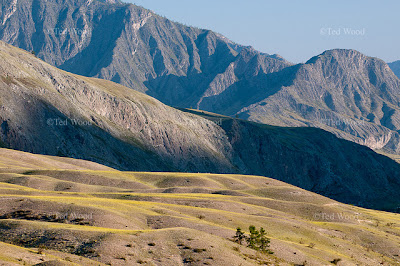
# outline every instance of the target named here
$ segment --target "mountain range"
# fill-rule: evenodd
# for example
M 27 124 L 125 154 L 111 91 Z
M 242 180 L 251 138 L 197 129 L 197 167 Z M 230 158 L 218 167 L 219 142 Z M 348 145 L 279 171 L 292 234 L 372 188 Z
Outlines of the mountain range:
M 33 153 L 62 156 L 90 160 L 121 170 L 255 174 L 275 178 L 344 202 L 372 208 L 396 211 L 400 202 L 397 194 L 400 187 L 400 165 L 387 157 L 377 154 L 368 148 L 339 138 L 323 130 L 309 127 L 295 128 L 270 126 L 191 109 L 179 110 L 168 106 L 149 96 L 110 81 L 80 76 L 62 71 L 40 60 L 30 53 L 0 42 L 0 99 L 0 132 L 1 146 Z
M 293 65 L 278 55 L 271 55 L 259 52 L 250 47 L 239 45 L 214 32 L 187 26 L 169 20 L 141 7 L 116 1 L 56 0 L 41 1 L 21 0 L 3 0 L 0 12 L 0 40 L 34 53 L 41 59 L 59 68 L 76 74 L 110 80 L 154 97 L 167 105 L 183 108 L 196 108 L 229 116 L 235 116 L 252 121 L 281 126 L 307 126 L 318 127 L 331 132 L 340 137 L 387 153 L 398 154 L 400 150 L 399 137 L 399 92 L 400 82 L 385 62 L 376 58 L 371 58 L 353 50 L 331 50 L 313 58 L 304 64 Z M 397 74 L 394 62 L 391 67 Z
M 270 55 L 233 42 L 218 33 L 176 23 L 142 7 L 116 0 L 0 0 L 0 191 L 0 265 L 13 265 L 261 265 L 397 265 L 399 261 L 400 163 L 400 94 L 399 61 L 388 64 L 380 60 L 349 49 L 329 50 L 301 64 L 293 64 L 276 54 Z M 251 224 L 261 229 L 256 236 L 240 239 L 238 233 L 251 231 Z M 251 244 L 252 239 L 257 243 L 267 244 L 268 253 Z

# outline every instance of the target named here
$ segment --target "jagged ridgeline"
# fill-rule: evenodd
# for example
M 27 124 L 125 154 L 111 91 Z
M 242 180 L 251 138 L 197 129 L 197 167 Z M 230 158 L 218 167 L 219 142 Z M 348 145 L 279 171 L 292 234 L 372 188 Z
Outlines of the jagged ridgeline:
M 211 31 L 186 26 L 171 21 L 141 7 L 116 1 L 99 1 L 75 0 L 59 1 L 3 0 L 0 11 L 0 39 L 13 45 L 35 53 L 38 57 L 55 66 L 73 73 L 110 80 L 148 94 L 169 105 L 179 107 L 197 107 L 201 109 L 230 116 L 235 115 L 250 120 L 280 126 L 311 126 L 325 129 L 341 137 L 375 149 L 391 153 L 399 153 L 399 80 L 383 61 L 365 56 L 355 51 L 347 50 L 328 51 L 304 64 L 294 66 L 277 55 L 268 55 L 234 43 L 222 36 Z
M 109 81 L 84 77 L 62 71 L 40 60 L 30 53 L 0 42 L 0 99 L 0 135 L 2 146 L 35 153 L 86 159 L 104 164 L 121 170 L 255 174 L 275 178 L 344 202 L 378 209 L 395 210 L 400 205 L 398 196 L 400 165 L 385 156 L 379 155 L 368 148 L 336 137 L 332 134 L 317 128 L 286 128 L 264 125 L 205 112 L 190 110 L 181 111 L 170 107 L 147 95 Z
M 211 31 L 186 26 L 171 21 L 141 7 L 116 1 L 89 1 L 71 0 L 60 2 L 55 0 L 45 1 L 9 1 L 3 2 L 1 14 L 0 37 L 4 41 L 26 50 L 35 52 L 38 57 L 62 69 L 86 76 L 92 76 L 111 80 L 157 97 L 165 103 L 178 106 L 195 105 L 217 74 L 225 71 L 243 49 L 252 53 L 252 57 L 258 55 L 262 59 L 265 70 L 269 72 L 281 69 L 290 64 L 282 59 L 253 51 L 249 48 L 238 45 Z

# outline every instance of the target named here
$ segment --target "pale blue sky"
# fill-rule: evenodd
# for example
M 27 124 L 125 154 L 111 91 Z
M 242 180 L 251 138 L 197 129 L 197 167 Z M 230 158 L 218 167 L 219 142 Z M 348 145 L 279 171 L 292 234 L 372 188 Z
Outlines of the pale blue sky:
M 390 0 L 375 1 L 367 0 L 305 0 L 301 1 L 291 0 L 248 0 L 244 1 L 232 0 L 124 0 L 144 7 L 175 21 L 199 27 L 213 30 L 240 44 L 253 46 L 257 50 L 271 54 L 278 53 L 286 59 L 295 63 L 307 61 L 311 57 L 328 49 L 339 48 L 349 48 L 358 50 L 370 56 L 378 57 L 388 62 L 400 60 L 400 0 Z

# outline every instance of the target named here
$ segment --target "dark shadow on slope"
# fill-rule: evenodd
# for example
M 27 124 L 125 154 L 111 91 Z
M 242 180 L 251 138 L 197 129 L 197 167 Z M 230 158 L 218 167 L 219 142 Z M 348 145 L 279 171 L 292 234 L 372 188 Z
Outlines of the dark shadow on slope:
M 106 11 L 102 10 L 96 10 L 98 14 L 94 14 L 93 17 L 98 18 L 93 23 L 90 44 L 78 54 L 58 67 L 64 70 L 77 74 L 87 76 L 95 76 L 101 73 L 101 69 L 110 65 L 113 59 L 114 49 L 117 45 L 117 41 L 125 27 L 125 19 L 127 16 L 126 6 L 112 6 L 112 8 L 108 8 Z
M 305 127 L 289 128 L 266 125 L 215 115 L 201 111 L 181 109 L 183 111 L 199 115 L 212 121 L 218 121 L 219 125 L 224 129 L 234 150 L 232 162 L 239 168 L 241 173 L 259 175 L 274 178 L 316 193 L 323 195 L 341 202 L 369 208 L 396 212 L 400 210 L 400 197 L 398 193 L 400 189 L 400 165 L 390 158 L 376 153 L 367 147 L 345 140 L 337 138 L 332 134 L 321 129 Z
M 37 0 L 33 0 L 32 5 L 32 18 L 34 22 L 35 27 L 35 31 L 32 35 L 32 41 L 33 51 L 38 52 L 38 51 L 42 51 L 45 44 L 44 23 L 45 18 L 44 17 L 42 12 L 42 14 L 40 13 L 42 2 L 43 1 Z
M 225 120 L 222 124 L 230 139 L 236 153 L 236 160 L 244 164 L 251 174 L 268 176 L 320 194 L 342 202 L 369 208 L 392 211 L 396 211 L 400 206 L 400 164 L 385 156 L 377 154 L 373 150 L 349 141 L 337 138 L 332 134 L 323 130 L 314 128 L 285 128 L 275 127 L 235 120 Z
M 187 76 L 183 76 L 169 75 L 163 76 L 153 79 L 144 82 L 144 85 L 149 89 L 146 93 L 151 96 L 159 100 L 165 104 L 170 105 L 181 107 L 188 107 L 195 106 L 197 101 L 201 96 L 207 88 L 210 82 L 214 79 L 215 75 L 209 75 L 201 73 L 192 73 Z
M 229 87 L 219 94 L 211 97 L 204 98 L 200 105 L 200 109 L 227 115 L 234 115 L 244 107 L 257 103 L 279 92 L 284 87 L 292 86 L 297 71 L 301 65 L 296 65 L 294 66 L 286 67 L 280 71 L 267 74 L 261 72 L 257 75 L 250 78 L 238 77 L 239 81 Z
M 186 76 L 179 76 L 172 74 L 159 76 L 144 82 L 144 85 L 149 89 L 146 93 L 151 96 L 156 98 L 166 104 L 181 107 L 187 107 L 194 106 L 216 76 L 224 72 L 227 68 L 236 58 L 231 49 L 226 43 L 221 41 L 215 37 L 215 34 L 210 31 L 206 31 L 199 35 L 193 44 L 190 38 L 184 34 L 182 34 L 183 39 L 188 49 L 189 59 L 190 64 Z M 194 52 L 195 46 L 197 47 L 200 61 L 200 66 L 195 65 Z M 211 44 L 209 39 L 213 39 L 216 42 L 215 46 Z M 215 49 L 214 53 L 209 55 L 209 49 Z M 196 70 L 196 66 L 201 68 Z M 158 65 L 156 61 L 153 64 Z
M 224 72 L 229 65 L 231 63 L 235 60 L 236 56 L 233 52 L 230 46 L 226 43 L 217 38 L 214 32 L 208 30 L 203 33 L 199 35 L 195 41 L 196 47 L 199 49 L 198 52 L 201 62 L 201 71 L 206 74 L 216 75 Z M 209 53 L 213 50 L 214 50 L 210 57 Z M 215 44 L 212 43 L 215 42 Z

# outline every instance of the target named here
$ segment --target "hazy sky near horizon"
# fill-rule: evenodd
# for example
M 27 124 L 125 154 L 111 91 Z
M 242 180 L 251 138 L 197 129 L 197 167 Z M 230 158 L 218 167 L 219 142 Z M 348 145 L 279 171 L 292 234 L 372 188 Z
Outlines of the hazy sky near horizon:
M 400 0 L 384 0 L 380 1 L 364 0 L 338 0 L 334 1 L 320 0 L 305 0 L 301 1 L 289 0 L 249 0 L 245 1 L 233 0 L 123 0 L 123 1 L 137 4 L 175 21 L 215 31 L 240 44 L 253 46 L 257 50 L 271 54 L 277 53 L 293 63 L 305 62 L 310 58 L 326 50 L 337 48 L 355 49 L 369 56 L 379 57 L 387 62 L 400 60 Z

